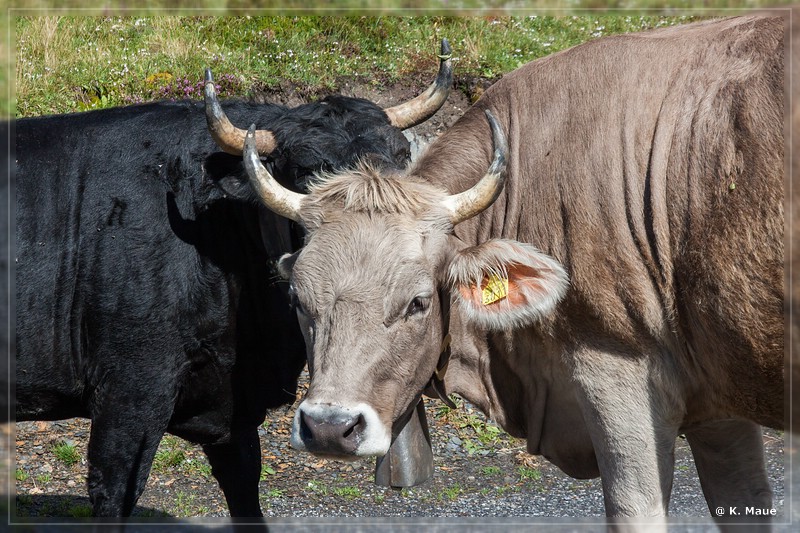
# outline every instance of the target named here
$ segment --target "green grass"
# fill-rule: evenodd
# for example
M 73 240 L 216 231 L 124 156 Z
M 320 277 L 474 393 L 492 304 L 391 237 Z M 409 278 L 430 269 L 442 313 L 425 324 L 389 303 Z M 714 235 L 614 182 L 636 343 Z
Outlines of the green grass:
M 269 488 L 266 493 L 266 497 L 275 498 L 280 498 L 284 497 L 286 493 L 286 489 Z
M 456 428 L 463 447 L 469 455 L 473 455 L 493 451 L 499 444 L 509 442 L 513 439 L 495 424 L 473 410 L 468 411 L 461 408 L 453 410 L 445 406 L 437 411 L 436 417 L 441 418 L 443 422 Z M 464 404 L 456 404 L 462 406 Z
M 200 459 L 187 459 L 182 465 L 183 471 L 190 475 L 196 476 L 200 476 L 206 479 L 211 479 L 212 475 L 212 468 L 205 458 Z
M 92 516 L 92 509 L 91 505 L 84 505 L 78 504 L 73 506 L 69 510 L 69 516 L 76 518 L 88 518 Z
M 327 496 L 329 492 L 328 487 L 324 484 L 320 482 L 314 481 L 309 481 L 307 486 L 308 486 L 309 491 L 322 496 Z
M 58 460 L 66 466 L 70 467 L 76 464 L 80 461 L 80 455 L 75 446 L 62 441 L 56 444 L 52 448 L 52 452 Z
M 511 444 L 514 439 L 494 423 L 488 420 L 476 411 L 472 409 L 465 409 L 465 405 L 463 400 L 454 396 L 450 396 L 456 405 L 456 409 L 452 409 L 443 404 L 436 409 L 434 417 L 443 423 L 454 426 L 458 431 L 458 436 L 462 442 L 462 446 L 469 455 L 473 455 L 493 451 L 499 444 Z
M 161 441 L 154 457 L 152 468 L 153 472 L 164 473 L 183 467 L 187 461 L 186 456 L 185 449 L 187 445 L 184 441 L 172 435 L 165 435 Z
M 344 487 L 337 487 L 332 490 L 333 494 L 348 499 L 356 499 L 362 496 L 362 491 L 358 487 L 346 486 Z
M 439 500 L 455 500 L 461 493 L 462 495 L 463 490 L 459 484 L 455 484 L 448 487 L 442 489 L 439 494 Z
M 179 449 L 167 449 L 165 450 L 160 450 L 156 452 L 153 463 L 152 470 L 156 472 L 164 473 L 172 469 L 181 465 L 185 460 L 185 455 L 183 451 Z
M 481 468 L 481 473 L 488 476 L 498 475 L 502 473 L 502 471 L 499 467 L 495 466 L 486 466 Z
M 17 100 L 16 117 L 75 111 L 166 98 L 199 97 L 204 67 L 211 67 L 221 85 L 220 96 L 245 96 L 257 88 L 272 87 L 287 82 L 306 87 L 309 94 L 337 90 L 344 78 L 359 78 L 380 86 L 400 80 L 415 80 L 422 88 L 436 70 L 439 39 L 446 36 L 452 44 L 455 76 L 496 77 L 531 60 L 590 39 L 614 33 L 634 31 L 688 21 L 687 17 L 592 14 L 579 16 L 463 17 L 453 16 L 425 17 L 283 16 L 221 17 L 135 16 L 91 17 L 77 16 L 19 17 L 14 20 L 16 64 L 14 76 Z
M 207 515 L 210 511 L 208 507 L 197 503 L 197 497 L 193 494 L 188 494 L 182 491 L 178 491 L 176 495 L 175 501 L 171 503 L 169 511 L 170 514 L 177 517 L 186 517 Z
M 164 435 L 155 454 L 151 471 L 162 474 L 171 473 L 185 475 L 191 477 L 201 477 L 207 480 L 212 478 L 212 469 L 204 455 L 191 453 L 191 449 L 195 446 L 173 435 Z
M 29 477 L 29 475 L 23 470 L 19 468 L 17 468 L 15 472 L 15 477 L 16 481 L 22 482 L 26 481 Z
M 541 473 L 538 469 L 531 468 L 524 466 L 518 466 L 518 473 L 520 480 L 525 481 L 537 481 L 541 479 Z
M 261 469 L 260 477 L 260 481 L 264 481 L 268 479 L 269 476 L 275 475 L 276 472 L 275 469 L 270 466 L 266 464 L 262 464 Z

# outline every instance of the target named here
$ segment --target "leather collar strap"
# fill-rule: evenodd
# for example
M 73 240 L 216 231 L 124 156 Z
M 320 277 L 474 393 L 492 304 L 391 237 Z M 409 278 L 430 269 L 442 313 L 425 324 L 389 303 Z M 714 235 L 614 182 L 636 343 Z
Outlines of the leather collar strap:
M 444 377 L 449 364 L 451 353 L 451 336 L 449 331 L 450 315 L 450 296 L 449 291 L 445 288 L 439 288 L 439 295 L 441 310 L 443 339 L 440 350 L 440 354 L 436 369 L 429 382 L 428 389 L 436 394 L 431 394 L 426 391 L 427 396 L 434 396 L 444 401 L 447 406 L 453 409 L 457 408 L 456 404 L 447 395 L 444 383 Z

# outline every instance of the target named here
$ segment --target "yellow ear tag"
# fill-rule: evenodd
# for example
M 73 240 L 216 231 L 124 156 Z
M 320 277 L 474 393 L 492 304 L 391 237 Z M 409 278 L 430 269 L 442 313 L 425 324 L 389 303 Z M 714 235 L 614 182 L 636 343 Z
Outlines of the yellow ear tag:
M 508 296 L 508 278 L 501 278 L 496 275 L 489 276 L 489 278 L 485 287 L 482 291 L 482 305 L 489 305 L 505 298 Z

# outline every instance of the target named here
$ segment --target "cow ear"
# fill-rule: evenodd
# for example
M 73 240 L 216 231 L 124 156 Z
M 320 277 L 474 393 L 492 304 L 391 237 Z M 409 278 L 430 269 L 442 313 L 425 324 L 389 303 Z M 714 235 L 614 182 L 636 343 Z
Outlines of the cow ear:
M 466 320 L 491 330 L 507 330 L 531 324 L 550 313 L 565 294 L 568 287 L 568 276 L 561 264 L 530 245 L 511 240 L 495 239 L 457 252 L 449 266 L 449 282 Z
M 281 277 L 288 280 L 291 276 L 292 270 L 296 261 L 300 251 L 296 251 L 298 252 L 283 254 L 278 261 L 277 268 L 278 266 L 278 272 Z
M 229 197 L 236 199 L 255 203 L 258 199 L 249 182 L 249 178 L 244 168 L 241 157 L 236 157 L 226 153 L 220 152 L 214 152 L 207 157 L 204 162 L 204 168 L 207 175 L 211 181 Z
M 252 203 L 257 203 L 258 199 L 248 180 L 236 175 L 226 175 L 216 183 L 224 192 L 228 196 L 238 200 L 246 201 Z

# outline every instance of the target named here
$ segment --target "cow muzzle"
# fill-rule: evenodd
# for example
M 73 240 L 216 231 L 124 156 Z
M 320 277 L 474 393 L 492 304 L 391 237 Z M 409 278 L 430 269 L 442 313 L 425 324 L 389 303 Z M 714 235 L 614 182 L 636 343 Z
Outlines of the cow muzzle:
M 290 442 L 294 448 L 319 455 L 341 459 L 352 459 L 369 456 L 380 456 L 386 454 L 391 444 L 391 432 L 381 421 L 376 411 L 368 405 L 361 403 L 350 406 L 344 406 L 332 403 L 303 401 L 295 414 Z

